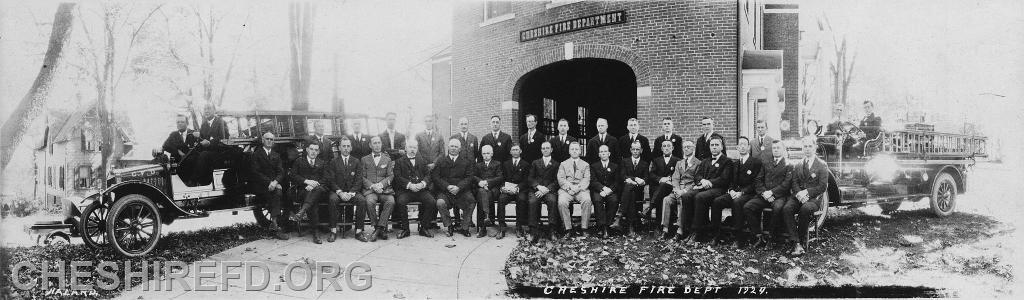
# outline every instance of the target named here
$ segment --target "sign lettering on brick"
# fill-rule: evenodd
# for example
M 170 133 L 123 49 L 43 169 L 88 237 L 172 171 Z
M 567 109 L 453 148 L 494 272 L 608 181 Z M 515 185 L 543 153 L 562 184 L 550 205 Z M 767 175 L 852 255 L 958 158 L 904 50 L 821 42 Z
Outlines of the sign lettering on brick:
M 520 34 L 520 41 L 524 42 L 544 37 L 566 33 L 581 30 L 611 25 L 625 23 L 626 21 L 626 11 L 615 11 L 568 20 L 541 26 L 521 31 Z

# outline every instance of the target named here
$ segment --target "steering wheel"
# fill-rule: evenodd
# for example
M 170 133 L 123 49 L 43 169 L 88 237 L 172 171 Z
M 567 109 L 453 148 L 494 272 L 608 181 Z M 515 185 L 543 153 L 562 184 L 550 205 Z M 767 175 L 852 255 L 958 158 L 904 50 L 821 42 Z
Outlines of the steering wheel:
M 861 128 L 851 122 L 844 121 L 840 123 L 840 133 L 848 137 L 856 139 L 860 139 L 867 136 L 866 135 Z

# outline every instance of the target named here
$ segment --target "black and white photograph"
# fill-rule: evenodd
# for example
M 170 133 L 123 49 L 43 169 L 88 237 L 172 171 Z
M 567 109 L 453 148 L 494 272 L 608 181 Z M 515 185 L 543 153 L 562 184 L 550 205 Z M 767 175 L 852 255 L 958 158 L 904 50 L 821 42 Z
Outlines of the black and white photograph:
M 1024 211 L 1018 190 L 1024 177 L 1024 59 L 1024 0 L 518 0 L 184 0 L 0 0 L 0 299 L 641 299 L 920 298 L 1011 299 L 1021 292 L 1024 243 L 1016 231 Z

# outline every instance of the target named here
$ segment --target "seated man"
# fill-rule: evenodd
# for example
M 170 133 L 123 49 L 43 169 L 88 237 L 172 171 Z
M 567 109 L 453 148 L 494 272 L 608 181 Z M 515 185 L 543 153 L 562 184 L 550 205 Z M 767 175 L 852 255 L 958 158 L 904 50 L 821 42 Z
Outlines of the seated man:
M 729 187 L 734 167 L 731 159 L 722 152 L 722 137 L 711 137 L 709 145 L 712 156 L 703 160 L 698 167 L 695 185 L 692 190 L 681 196 L 682 215 L 680 216 L 684 227 L 683 232 L 687 234 L 686 243 L 692 245 L 704 239 L 698 235 L 707 236 L 708 232 L 705 227 L 708 222 L 708 216 L 711 204 L 714 199 L 726 193 L 726 189 Z
M 464 156 L 460 156 L 461 148 L 461 142 L 457 139 L 449 139 L 448 144 L 447 155 L 440 155 L 435 162 L 432 173 L 438 210 L 441 214 L 442 221 L 447 228 L 447 236 L 452 236 L 456 231 L 450 220 L 449 206 L 461 211 L 462 222 L 461 227 L 457 232 L 467 237 L 471 236 L 468 228 L 472 225 L 472 214 L 476 205 L 472 192 L 472 184 L 474 176 L 474 163 Z
M 394 177 L 394 164 L 389 156 L 382 153 L 382 142 L 380 137 L 373 137 L 370 144 L 372 153 L 361 159 L 365 175 L 363 179 L 363 192 L 366 203 L 366 211 L 371 224 L 376 229 L 366 239 L 371 242 L 381 239 L 387 240 L 386 230 L 395 202 L 394 191 L 391 185 Z M 362 237 L 357 235 L 357 239 L 362 241 Z M 379 203 L 379 213 L 377 208 Z
M 685 239 L 682 209 L 681 201 L 684 194 L 692 190 L 695 183 L 695 177 L 700 160 L 694 156 L 695 145 L 692 141 L 686 140 L 682 142 L 684 158 L 677 162 L 670 182 L 673 188 L 671 193 L 664 198 L 662 212 L 663 239 L 669 239 L 674 237 L 677 241 L 681 241 Z M 670 229 L 671 223 L 671 214 L 676 211 L 676 219 L 677 229 L 674 235 Z
M 429 231 L 426 224 L 433 224 L 437 214 L 436 201 L 429 191 L 429 175 L 428 160 L 418 155 L 418 144 L 414 142 L 406 143 L 406 154 L 395 163 L 395 178 L 394 185 L 398 195 L 394 215 L 398 223 L 400 230 L 397 236 L 400 239 L 410 236 L 410 231 L 408 217 L 408 203 L 413 202 L 421 203 L 418 213 L 418 235 L 426 237 L 434 237 Z M 450 220 L 445 219 L 445 224 L 450 224 Z
M 325 167 L 327 163 L 316 158 L 320 150 L 320 145 L 314 140 L 306 140 L 305 156 L 300 158 L 294 163 L 290 172 L 290 176 L 293 185 L 299 189 L 299 197 L 304 200 L 299 210 L 291 216 L 291 220 L 298 222 L 307 218 L 311 220 L 313 230 L 313 242 L 317 244 L 321 243 L 319 236 L 319 212 L 314 210 L 311 214 L 306 212 L 319 201 L 328 200 L 330 209 L 336 209 L 337 202 L 332 202 L 325 187 L 327 183 L 325 176 Z M 336 213 L 330 215 L 336 217 Z
M 364 170 L 360 160 L 352 154 L 354 140 L 344 137 L 338 142 L 339 148 L 339 156 L 333 159 L 326 169 L 329 187 L 329 191 L 334 191 L 329 194 L 331 203 L 338 203 L 345 202 L 352 203 L 356 206 L 355 228 L 362 230 L 366 213 L 366 201 L 363 195 L 363 186 Z M 330 224 L 331 232 L 328 238 L 328 242 L 333 242 L 337 234 L 336 221 L 338 217 L 338 208 L 332 205 L 331 212 L 333 216 Z M 356 233 L 355 237 L 361 237 L 361 233 Z M 345 233 L 340 236 L 344 239 Z
M 552 149 L 550 141 L 541 143 L 541 151 L 542 157 L 534 161 L 531 166 L 529 179 L 532 193 L 531 192 L 528 199 L 529 211 L 529 223 L 532 233 L 532 242 L 537 243 L 541 237 L 540 225 L 541 207 L 542 202 L 547 206 L 549 227 L 557 225 L 558 214 L 556 209 L 557 205 L 557 194 L 558 184 L 557 179 L 558 165 L 558 161 L 552 157 Z
M 497 198 L 504 177 L 501 163 L 492 159 L 494 154 L 492 145 L 483 145 L 481 149 L 482 162 L 476 164 L 476 172 L 475 170 L 477 185 L 476 193 L 477 203 L 477 212 L 478 238 L 486 237 L 487 232 L 486 228 L 488 223 L 494 224 L 493 219 L 487 220 L 490 215 L 491 202 Z
M 623 159 L 621 165 L 622 173 L 621 177 L 624 184 L 622 189 L 619 209 L 615 220 L 609 229 L 621 230 L 622 226 L 622 218 L 626 218 L 626 225 L 629 229 L 630 235 L 635 235 L 635 231 L 636 227 L 639 223 L 639 213 L 636 204 L 638 199 L 643 200 L 643 187 L 647 184 L 646 179 L 649 174 L 649 163 L 641 158 L 642 149 L 640 139 L 632 143 L 630 147 L 631 157 Z
M 570 158 L 560 164 L 557 173 L 557 180 L 559 185 L 558 196 L 558 206 L 566 238 L 570 238 L 575 234 L 572 229 L 572 216 L 570 209 L 572 203 L 580 203 L 582 208 L 581 216 L 581 225 L 582 231 L 587 232 L 589 229 L 589 221 L 593 206 L 590 198 L 590 194 L 588 190 L 590 183 L 590 174 L 589 165 L 580 158 L 581 150 L 581 146 L 578 142 L 572 141 L 569 146 Z
M 750 152 L 750 146 L 748 138 L 740 136 L 737 141 L 737 147 L 740 157 L 737 161 L 729 189 L 727 193 L 714 199 L 711 208 L 711 229 L 715 235 L 714 241 L 721 241 L 721 225 L 722 211 L 727 208 L 731 209 L 734 238 L 733 248 L 739 248 L 746 239 L 743 235 L 743 206 L 750 200 L 755 197 L 755 180 L 762 171 L 762 163 L 759 158 L 752 156 Z
M 783 207 L 789 194 L 790 174 L 791 169 L 786 160 L 786 148 L 779 140 L 773 140 L 771 146 L 773 159 L 763 163 L 762 171 L 755 180 L 755 187 L 757 196 L 753 198 L 743 207 L 747 228 L 756 235 L 756 241 L 752 248 L 767 247 L 770 240 L 763 234 L 762 221 L 762 210 L 770 205 L 772 209 L 769 225 L 772 234 L 777 240 L 780 235 L 777 227 L 783 225 Z
M 217 168 L 223 168 L 228 167 L 223 164 L 222 155 L 231 148 L 223 144 L 222 140 L 228 138 L 229 134 L 227 124 L 223 119 L 216 115 L 216 111 L 213 104 L 205 105 L 204 112 L 205 119 L 202 123 L 200 131 L 192 133 L 199 138 L 199 149 L 195 170 L 192 175 L 192 180 L 198 185 L 209 185 L 213 182 L 212 171 Z
M 643 217 L 650 217 L 648 212 L 653 211 L 655 215 L 654 219 L 660 222 L 663 199 L 667 196 L 672 193 L 673 189 L 671 182 L 672 176 L 679 158 L 672 155 L 674 146 L 672 141 L 667 139 L 662 141 L 660 147 L 662 155 L 652 159 L 650 172 L 647 181 L 651 183 L 651 196 L 650 203 Z
M 177 130 L 171 132 L 161 147 L 163 151 L 169 153 L 173 161 L 178 162 L 179 166 L 177 170 L 177 174 L 184 183 L 189 186 L 193 186 L 197 185 L 193 181 L 191 175 L 195 170 L 198 155 L 186 155 L 199 144 L 199 137 L 194 135 L 194 131 L 187 128 L 188 124 L 187 117 L 183 115 L 178 115 L 176 119 Z
M 790 240 L 794 245 L 791 255 L 798 256 L 805 253 L 809 223 L 815 221 L 814 212 L 818 211 L 821 205 L 819 196 L 826 191 L 829 173 L 826 163 L 816 157 L 816 141 L 812 139 L 803 139 L 803 151 L 804 157 L 800 163 L 794 166 L 791 175 L 791 190 L 792 196 L 788 197 L 783 208 L 783 217 Z M 799 212 L 798 219 L 793 217 Z
M 252 183 L 251 188 L 258 201 L 264 204 L 266 208 L 270 210 L 270 220 L 271 224 L 270 228 L 278 239 L 287 240 L 288 236 L 284 234 L 278 224 L 282 209 L 281 201 L 282 197 L 282 185 L 280 184 L 284 179 L 284 172 L 280 155 L 272 150 L 275 136 L 270 132 L 266 132 L 261 138 L 261 145 L 250 157 L 250 166 L 249 171 L 250 179 Z
M 858 157 L 867 156 L 867 153 L 865 153 L 866 143 L 877 138 L 881 131 L 881 118 L 875 115 L 873 111 L 873 102 L 869 101 L 865 101 L 863 102 L 865 114 L 864 118 L 859 123 L 858 127 L 863 133 L 858 139 L 856 143 L 851 148 L 851 156 Z
M 505 207 L 510 201 L 515 201 L 516 209 L 516 222 L 517 230 L 516 232 L 519 237 L 525 237 L 527 224 L 529 191 L 530 187 L 529 183 L 530 163 L 521 158 L 522 150 L 520 144 L 513 144 L 510 150 L 511 159 L 503 163 L 504 184 L 500 189 L 499 200 L 496 215 L 498 217 L 499 231 L 495 239 L 501 239 L 504 237 L 506 224 L 505 219 Z
M 602 145 L 598 147 L 598 161 L 590 165 L 591 178 L 589 189 L 596 217 L 598 231 L 597 233 L 600 237 L 605 238 L 609 236 L 608 225 L 609 227 L 611 217 L 615 215 L 619 205 L 619 193 L 623 182 L 618 178 L 622 175 L 620 168 L 617 164 L 610 161 L 612 155 L 607 145 Z

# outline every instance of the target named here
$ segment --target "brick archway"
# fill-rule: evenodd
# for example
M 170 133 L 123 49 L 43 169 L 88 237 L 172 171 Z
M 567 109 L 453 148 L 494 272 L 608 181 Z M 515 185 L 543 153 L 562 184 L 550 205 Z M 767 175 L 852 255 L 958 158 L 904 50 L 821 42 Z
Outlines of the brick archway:
M 603 44 L 573 44 L 573 58 L 598 58 L 615 60 L 623 62 L 632 68 L 636 78 L 637 87 L 650 87 L 650 72 L 647 63 L 643 60 L 632 50 L 623 46 Z M 553 48 L 531 55 L 515 59 L 511 61 L 513 65 L 508 77 L 503 81 L 501 97 L 502 101 L 517 101 L 516 86 L 524 75 L 531 71 L 546 65 L 565 60 L 565 47 L 553 47 Z

